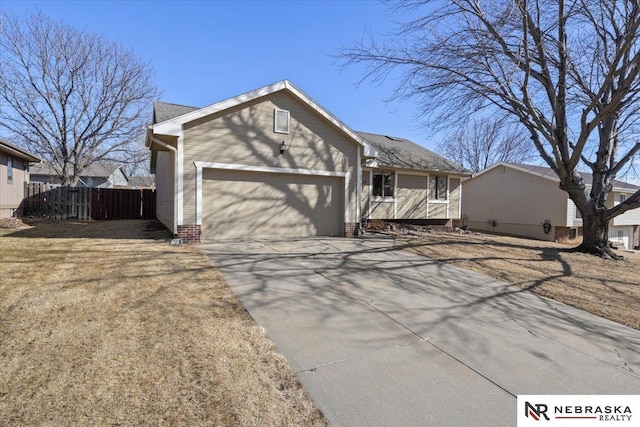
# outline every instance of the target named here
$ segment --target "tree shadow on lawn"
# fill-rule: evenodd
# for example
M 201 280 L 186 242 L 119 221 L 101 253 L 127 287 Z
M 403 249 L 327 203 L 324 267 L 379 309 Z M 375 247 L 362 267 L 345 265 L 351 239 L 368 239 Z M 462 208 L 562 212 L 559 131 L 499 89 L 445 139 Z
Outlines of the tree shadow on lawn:
M 58 220 L 38 218 L 23 218 L 22 222 L 29 228 L 17 228 L 13 231 L 8 229 L 0 230 L 0 236 L 27 238 L 81 238 L 104 239 L 165 240 L 173 238 L 171 232 L 162 224 L 156 220 L 114 220 L 92 221 L 66 220 Z
M 440 262 L 470 269 L 520 287 L 512 292 L 531 291 L 607 318 L 634 328 L 638 330 L 638 316 L 633 307 L 639 296 L 636 290 L 637 280 L 637 264 L 633 261 L 604 261 L 594 256 L 577 253 L 571 248 L 553 247 L 542 244 L 520 244 L 516 242 L 489 241 L 485 242 L 471 242 L 454 238 L 435 241 L 426 241 L 422 240 L 398 242 L 398 247 L 427 257 L 433 256 Z M 459 249 L 450 250 L 453 245 L 458 245 Z M 615 269 L 616 274 L 606 273 Z M 481 250 L 468 249 L 475 247 Z

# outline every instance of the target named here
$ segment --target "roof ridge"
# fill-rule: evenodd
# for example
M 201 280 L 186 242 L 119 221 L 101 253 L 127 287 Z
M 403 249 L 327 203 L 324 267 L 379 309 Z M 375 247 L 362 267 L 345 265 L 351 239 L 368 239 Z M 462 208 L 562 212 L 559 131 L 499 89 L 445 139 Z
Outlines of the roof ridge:
M 171 102 L 168 102 L 160 100 L 156 100 L 155 102 L 154 100 L 154 104 L 162 104 L 176 106 L 181 107 L 198 109 L 199 107 L 192 106 L 188 105 L 175 103 Z
M 537 172 L 532 168 L 536 168 L 538 172 L 544 171 L 545 173 L 549 173 L 552 177 L 557 178 L 556 173 L 547 165 L 533 165 L 524 163 L 512 162 L 508 162 L 506 161 L 501 163 L 503 163 L 514 166 L 519 167 L 526 169 L 531 172 Z M 632 189 L 640 189 L 640 186 L 632 183 L 627 182 L 617 178 L 613 178 L 612 182 L 614 186 L 620 188 L 620 186 L 615 183 L 622 184 Z M 591 181 L 594 175 L 590 172 L 578 171 L 578 173 L 589 178 Z

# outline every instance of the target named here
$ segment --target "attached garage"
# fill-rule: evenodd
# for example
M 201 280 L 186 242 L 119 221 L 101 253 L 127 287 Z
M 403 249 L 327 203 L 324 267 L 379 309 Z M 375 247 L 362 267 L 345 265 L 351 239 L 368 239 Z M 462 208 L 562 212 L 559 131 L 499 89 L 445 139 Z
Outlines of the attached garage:
M 376 157 L 376 151 L 360 136 L 288 81 L 283 81 L 201 108 L 159 102 L 154 104 L 153 124 L 148 128 L 146 145 L 151 148 L 151 171 L 156 174 L 159 218 L 177 237 L 190 242 L 215 239 L 324 236 L 353 236 L 357 234 L 361 217 L 360 195 L 362 160 Z
M 204 168 L 202 174 L 202 239 L 217 239 L 251 237 L 296 237 L 319 236 L 339 236 L 343 234 L 344 226 L 344 212 L 345 178 L 338 176 L 320 176 L 289 173 L 229 170 Z

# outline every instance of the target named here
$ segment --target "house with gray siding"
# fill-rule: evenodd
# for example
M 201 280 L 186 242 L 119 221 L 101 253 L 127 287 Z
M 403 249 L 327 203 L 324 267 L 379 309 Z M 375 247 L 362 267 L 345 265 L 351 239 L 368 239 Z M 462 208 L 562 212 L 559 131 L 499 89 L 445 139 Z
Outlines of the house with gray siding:
M 126 174 L 119 165 L 107 163 L 94 163 L 85 168 L 80 177 L 76 186 L 78 187 L 101 188 L 127 188 L 129 184 L 129 179 Z M 61 180 L 51 164 L 45 162 L 38 165 L 33 166 L 31 170 L 31 182 L 41 182 L 49 184 L 61 184 Z
M 24 196 L 25 183 L 30 181 L 30 169 L 35 164 L 42 161 L 35 155 L 19 147 L 1 139 L 0 140 L 0 218 L 10 218 L 16 216 Z

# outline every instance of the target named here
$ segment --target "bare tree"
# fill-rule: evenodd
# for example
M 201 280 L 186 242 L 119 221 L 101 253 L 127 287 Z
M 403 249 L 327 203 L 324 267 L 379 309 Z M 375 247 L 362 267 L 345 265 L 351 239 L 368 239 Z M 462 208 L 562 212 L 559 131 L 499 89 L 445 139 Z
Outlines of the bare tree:
M 522 163 L 530 161 L 536 157 L 536 152 L 523 128 L 512 124 L 506 124 L 504 120 L 489 120 L 476 118 L 464 123 L 452 134 L 444 138 L 437 148 L 442 155 L 455 161 L 473 172 L 478 172 L 498 162 L 513 162 Z
M 607 246 L 609 222 L 615 217 L 631 209 L 640 207 L 640 192 L 636 192 L 624 202 L 612 207 L 605 204 L 614 179 L 640 152 L 638 121 L 640 104 L 640 0 L 457 0 L 441 1 L 416 0 L 397 3 L 396 12 L 411 13 L 415 17 L 400 27 L 397 33 L 381 42 L 372 37 L 342 52 L 348 63 L 364 63 L 369 66 L 365 78 L 382 79 L 392 72 L 402 74 L 397 95 L 417 98 L 426 111 L 437 111 L 431 118 L 446 124 L 481 110 L 505 113 L 525 126 L 540 156 L 558 174 L 561 189 L 566 192 L 582 214 L 584 238 L 579 250 L 612 258 L 618 258 Z M 581 164 L 593 173 L 593 183 L 589 190 L 578 171 Z
M 148 107 L 157 94 L 149 64 L 138 59 L 132 51 L 93 33 L 77 30 L 66 24 L 54 21 L 39 12 L 24 19 L 3 15 L 0 28 L 0 126 L 10 133 L 14 139 L 50 162 L 64 184 L 75 184 L 85 168 L 94 163 L 102 161 L 128 163 L 139 148 L 136 144 L 148 119 Z
M 150 151 L 144 144 L 142 137 L 133 142 L 132 142 L 127 150 L 126 160 L 120 162 L 123 170 L 129 177 L 134 176 L 149 176 Z

